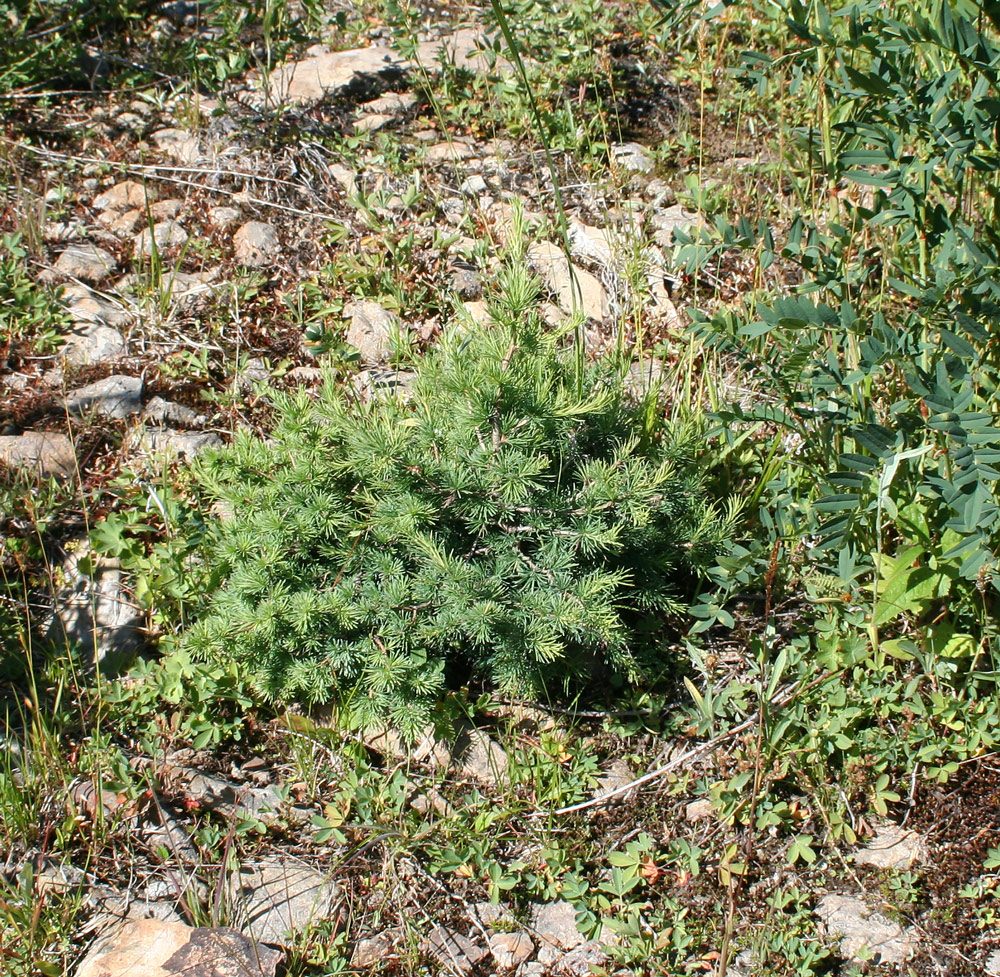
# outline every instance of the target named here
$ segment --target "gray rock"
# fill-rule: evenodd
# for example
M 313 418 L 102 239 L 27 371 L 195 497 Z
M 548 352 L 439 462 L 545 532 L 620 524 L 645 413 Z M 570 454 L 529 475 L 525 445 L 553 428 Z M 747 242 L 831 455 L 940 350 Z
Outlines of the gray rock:
M 645 174 L 651 172 L 655 165 L 646 148 L 637 143 L 629 142 L 612 145 L 610 149 L 610 154 L 614 165 L 628 172 Z
M 124 338 L 119 331 L 108 326 L 94 323 L 82 323 L 70 333 L 59 354 L 64 363 L 70 366 L 78 367 L 108 362 L 118 359 L 126 353 L 127 346 Z
M 690 823 L 695 823 L 706 820 L 712 819 L 715 815 L 714 807 L 710 800 L 703 798 L 689 802 L 685 808 L 685 819 Z
M 74 390 L 64 400 L 65 408 L 73 413 L 82 414 L 94 413 L 101 416 L 113 419 L 123 419 L 141 410 L 142 378 L 114 375 L 107 378 Z
M 610 305 L 605 289 L 596 277 L 575 265 L 570 265 L 563 251 L 555 244 L 543 241 L 532 244 L 527 253 L 528 263 L 539 275 L 551 291 L 557 295 L 560 307 L 567 313 L 578 310 L 591 319 L 601 321 L 608 315 Z
M 501 924 L 507 927 L 513 927 L 516 922 L 514 915 L 507 906 L 485 902 L 478 902 L 468 906 L 468 913 L 470 922 L 483 929 L 492 929 Z
M 531 958 L 535 951 L 534 943 L 528 935 L 523 933 L 494 933 L 489 936 L 489 947 L 496 967 L 503 969 L 514 969 Z
M 316 53 L 302 60 L 277 67 L 266 79 L 259 74 L 251 77 L 254 99 L 258 103 L 301 105 L 314 104 L 327 97 L 339 97 L 371 89 L 402 75 L 406 63 L 397 53 L 384 48 L 369 47 L 341 51 Z
M 227 887 L 233 919 L 254 941 L 289 947 L 294 941 L 295 935 L 318 921 L 330 918 L 335 911 L 340 897 L 339 888 L 325 875 L 307 866 L 292 864 L 285 858 L 268 860 L 229 874 Z
M 576 923 L 576 912 L 572 905 L 564 900 L 534 906 L 532 912 L 532 926 L 542 947 L 548 946 L 565 951 L 573 949 L 583 943 L 583 936 L 579 933 Z
M 213 225 L 224 229 L 236 222 L 240 219 L 240 212 L 238 208 L 227 206 L 218 206 L 209 209 L 208 216 Z
M 481 28 L 470 27 L 459 29 L 438 39 L 422 42 L 418 46 L 416 59 L 423 71 L 438 71 L 442 61 L 482 76 L 491 74 L 504 77 L 517 73 L 515 64 L 505 57 L 494 52 L 490 41 Z M 530 58 L 524 57 L 525 65 L 534 63 Z
M 347 193 L 355 193 L 357 189 L 357 184 L 358 176 L 357 172 L 346 167 L 338 163 L 330 164 L 329 171 L 330 175 L 340 184 Z
M 571 255 L 576 260 L 580 260 L 605 268 L 611 268 L 614 264 L 614 243 L 610 232 L 575 221 L 570 223 L 569 234 Z
M 83 237 L 86 233 L 86 226 L 79 221 L 71 220 L 55 222 L 47 222 L 43 228 L 43 238 L 46 243 L 62 243 Z
M 125 584 L 119 559 L 94 555 L 85 544 L 67 557 L 62 568 L 63 583 L 55 592 L 53 599 L 53 613 L 48 635 L 51 640 L 77 647 L 85 659 L 97 666 L 106 674 L 115 674 L 128 664 L 142 644 L 143 614 Z M 92 566 L 92 573 L 85 573 L 80 566 L 85 558 Z
M 150 212 L 153 218 L 158 220 L 163 219 L 175 219 L 183 210 L 185 205 L 183 200 L 171 198 L 154 203 L 150 208 Z
M 509 764 L 509 758 L 505 750 L 483 731 L 477 728 L 468 728 L 459 735 L 452 750 L 452 765 L 461 776 L 490 784 L 501 782 L 506 778 Z
M 919 833 L 891 824 L 883 824 L 878 827 L 875 837 L 868 842 L 865 848 L 855 853 L 854 858 L 855 864 L 872 866 L 876 868 L 904 871 L 909 869 L 915 864 L 926 861 L 927 855 L 926 841 Z
M 1000 977 L 1000 950 L 994 950 L 987 959 L 985 965 L 985 972 L 988 977 Z
M 205 423 L 205 418 L 189 408 L 166 400 L 158 396 L 153 398 L 146 404 L 143 414 L 144 419 L 157 424 L 165 425 L 171 423 L 189 427 L 193 427 Z
M 829 893 L 821 899 L 815 912 L 827 934 L 840 938 L 840 953 L 847 960 L 858 960 L 869 957 L 876 964 L 901 964 L 914 955 L 918 947 L 918 941 L 915 930 L 911 927 L 904 931 L 898 924 L 871 908 L 860 898 Z
M 193 774 L 188 782 L 187 795 L 206 809 L 218 811 L 244 819 L 254 818 L 268 824 L 277 823 L 280 819 L 280 812 L 285 805 L 272 786 L 254 787 L 234 783 L 215 776 L 195 771 L 187 771 Z
M 557 957 L 552 963 L 550 972 L 561 977 L 588 977 L 603 968 L 609 962 L 609 955 L 598 941 L 592 940 L 582 943 L 568 952 Z
M 214 432 L 196 431 L 185 432 L 161 428 L 152 428 L 141 431 L 132 443 L 134 447 L 150 455 L 168 458 L 174 457 L 186 459 L 191 459 L 201 452 L 209 448 L 217 448 L 223 445 L 221 437 Z
M 62 288 L 62 298 L 66 303 L 68 312 L 74 323 L 99 324 L 114 327 L 122 326 L 128 323 L 131 316 L 121 305 L 113 303 L 84 285 L 70 285 Z
M 344 317 L 349 317 L 350 321 L 345 337 L 347 342 L 359 350 L 362 364 L 377 364 L 387 362 L 392 352 L 392 338 L 399 327 L 398 318 L 376 302 L 369 300 L 359 300 L 348 304 L 343 311 Z
M 427 150 L 425 159 L 427 163 L 432 165 L 440 163 L 465 161 L 474 158 L 478 155 L 475 146 L 468 143 L 456 140 L 437 142 Z
M 152 228 L 145 228 L 136 235 L 134 241 L 134 252 L 137 257 L 151 255 L 155 247 L 158 252 L 174 246 L 180 246 L 186 243 L 188 239 L 188 233 L 180 224 L 173 220 L 164 220 L 154 224 Z
M 461 193 L 472 196 L 477 196 L 484 193 L 488 190 L 488 185 L 484 177 L 479 174 L 472 174 L 465 179 L 459 187 Z
M 358 111 L 373 115 L 387 116 L 394 118 L 403 115 L 417 105 L 416 95 L 411 92 L 398 93 L 387 92 L 373 100 L 368 101 L 358 106 Z
M 234 235 L 233 242 L 236 260 L 249 267 L 263 267 L 271 264 L 281 252 L 281 245 L 277 230 L 272 225 L 257 221 L 250 221 L 241 226 Z
M 146 823 L 142 825 L 140 833 L 147 846 L 154 851 L 161 849 L 165 852 L 167 860 L 187 865 L 196 864 L 199 860 L 199 855 L 183 825 L 167 811 L 161 802 L 156 805 L 154 817 L 158 823 Z
M 600 797 L 612 791 L 625 787 L 635 778 L 628 763 L 621 758 L 617 758 L 603 771 L 593 792 L 593 797 Z
M 690 233 L 703 223 L 702 219 L 696 212 L 690 211 L 678 204 L 662 210 L 653 211 L 650 217 L 650 223 L 654 229 L 653 237 L 656 244 L 669 248 L 673 246 L 673 235 L 675 230 L 685 233 Z
M 9 468 L 30 471 L 43 477 L 56 476 L 72 476 L 76 470 L 76 458 L 73 444 L 66 435 L 48 432 L 25 432 L 19 436 L 0 436 L 0 462 Z
M 129 920 L 119 927 L 114 927 L 107 935 L 92 946 L 76 970 L 76 977 L 121 977 L 133 973 L 158 977 L 170 972 L 165 969 L 166 962 L 188 942 L 193 929 L 182 923 L 157 920 Z
M 455 262 L 452 267 L 451 280 L 451 285 L 460 298 L 467 300 L 475 300 L 479 298 L 483 290 L 482 281 L 476 267 L 465 263 Z
M 102 211 L 124 211 L 134 209 L 144 210 L 147 205 L 147 201 L 151 202 L 156 199 L 155 189 L 132 180 L 127 180 L 117 184 L 93 199 L 92 205 L 95 210 Z
M 147 223 L 145 211 L 134 209 L 121 214 L 111 211 L 99 216 L 99 220 L 107 225 L 110 232 L 118 237 L 125 237 L 134 232 L 137 227 Z
M 351 958 L 351 967 L 362 970 L 376 967 L 384 963 L 387 956 L 392 953 L 397 941 L 401 938 L 401 934 L 395 930 L 387 930 L 370 937 L 359 940 L 355 945 Z
M 159 151 L 180 163 L 189 165 L 197 162 L 201 157 L 200 143 L 197 135 L 189 131 L 175 128 L 166 128 L 150 134 L 150 139 Z
M 396 116 L 390 114 L 372 113 L 360 116 L 354 123 L 354 130 L 356 134 L 377 132 L 396 120 Z
M 90 243 L 83 242 L 76 244 L 72 244 L 61 253 L 55 264 L 54 269 L 59 274 L 93 283 L 101 282 L 117 269 L 117 259 L 107 251 Z
M 425 952 L 441 966 L 450 972 L 464 975 L 471 973 L 477 964 L 487 955 L 487 951 L 465 936 L 441 925 L 434 927 L 427 936 L 424 945 Z
M 195 928 L 173 920 L 147 919 L 127 919 L 119 926 L 112 927 L 89 951 L 76 972 L 76 977 L 130 977 L 139 973 L 146 977 L 236 977 L 273 977 L 283 954 L 271 948 L 259 946 L 242 934 L 229 927 Z

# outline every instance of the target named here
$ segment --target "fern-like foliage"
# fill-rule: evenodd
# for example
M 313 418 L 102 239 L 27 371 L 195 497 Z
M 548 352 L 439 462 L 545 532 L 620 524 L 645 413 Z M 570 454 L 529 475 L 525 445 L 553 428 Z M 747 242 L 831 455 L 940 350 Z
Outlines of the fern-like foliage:
M 508 693 L 531 694 L 607 672 L 632 680 L 657 661 L 657 624 L 731 527 L 706 504 L 693 458 L 697 447 L 690 427 L 649 429 L 624 391 L 621 372 L 595 364 L 581 376 L 537 318 L 537 287 L 523 267 L 506 268 L 490 328 L 453 329 L 418 364 L 410 393 L 361 402 L 330 380 L 316 399 L 301 393 L 278 400 L 279 421 L 268 442 L 245 433 L 199 468 L 202 482 L 235 516 L 219 524 L 212 554 L 224 582 L 183 642 L 202 658 L 242 661 L 262 694 L 275 700 L 337 701 L 364 724 L 390 724 L 410 734 L 423 726 L 446 683 L 446 671 L 460 665 Z

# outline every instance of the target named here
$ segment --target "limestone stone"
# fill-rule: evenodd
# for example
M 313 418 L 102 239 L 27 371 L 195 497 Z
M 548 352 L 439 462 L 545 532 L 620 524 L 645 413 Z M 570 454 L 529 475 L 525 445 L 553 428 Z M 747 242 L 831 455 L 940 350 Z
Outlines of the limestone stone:
M 609 313 L 609 300 L 604 287 L 596 277 L 568 261 L 562 249 L 553 243 L 544 241 L 533 244 L 528 250 L 528 262 L 551 290 L 558 296 L 559 304 L 565 312 L 571 312 L 579 308 L 590 319 L 601 320 Z
M 315 53 L 300 61 L 283 65 L 272 71 L 267 79 L 257 76 L 252 81 L 259 101 L 296 105 L 313 104 L 327 97 L 339 97 L 375 87 L 389 79 L 401 76 L 406 63 L 397 53 L 386 48 L 368 47 L 341 51 Z
M 101 282 L 117 269 L 117 261 L 111 253 L 91 243 L 82 242 L 69 245 L 59 256 L 55 263 L 54 270 L 59 274 L 93 283 Z
M 149 400 L 143 411 L 143 418 L 152 423 L 164 425 L 172 423 L 188 427 L 192 427 L 205 423 L 205 418 L 189 408 L 164 399 L 157 396 Z
M 399 326 L 397 317 L 376 302 L 369 300 L 359 300 L 348 304 L 344 309 L 344 315 L 350 319 L 345 338 L 348 343 L 359 350 L 361 362 L 365 364 L 377 364 L 387 362 L 392 352 L 392 336 Z
M 112 419 L 124 419 L 133 413 L 137 413 L 141 408 L 142 379 L 123 375 L 114 375 L 77 389 L 71 392 L 64 401 L 66 409 L 73 413 L 82 414 L 92 413 Z
M 616 166 L 629 172 L 638 173 L 648 173 L 653 170 L 654 164 L 645 147 L 633 142 L 614 144 L 610 150 L 611 159 Z
M 495 965 L 502 969 L 514 969 L 531 958 L 535 951 L 534 943 L 526 933 L 494 933 L 489 936 L 489 946 Z
M 187 924 L 157 920 L 126 921 L 123 926 L 116 928 L 89 951 L 76 971 L 76 977 L 131 977 L 135 975 L 159 975 L 169 973 L 163 965 L 188 941 L 193 930 Z
M 208 977 L 272 977 L 283 955 L 280 951 L 258 945 L 231 927 L 193 928 L 180 921 L 154 919 L 127 919 L 119 926 L 111 928 L 90 950 L 76 971 L 76 977 Z
M 906 871 L 918 863 L 925 861 L 927 856 L 926 841 L 920 834 L 893 824 L 884 824 L 878 827 L 875 837 L 868 842 L 866 847 L 855 853 L 854 858 L 855 864 L 872 866 L 876 868 Z
M 143 429 L 133 441 L 133 446 L 151 455 L 167 458 L 175 457 L 185 459 L 191 459 L 206 449 L 222 447 L 223 442 L 220 436 L 214 432 L 196 431 L 180 431 L 162 428 Z
M 156 198 L 155 189 L 132 180 L 127 180 L 117 184 L 93 199 L 92 205 L 95 210 L 102 211 L 124 211 L 134 209 L 144 209 L 147 204 L 147 200 L 151 202 Z
M 183 200 L 175 198 L 171 198 L 154 203 L 150 208 L 151 215 L 156 219 L 173 219 L 178 217 L 183 210 L 185 205 Z
M 34 472 L 43 477 L 56 476 L 72 476 L 77 466 L 73 444 L 66 435 L 49 432 L 26 432 L 18 436 L 0 436 L 0 462 L 10 468 Z
M 235 257 L 240 263 L 249 267 L 262 267 L 272 264 L 281 251 L 281 245 L 277 230 L 272 225 L 258 221 L 251 221 L 242 225 L 236 232 L 233 239 Z
M 368 113 L 359 117 L 354 123 L 354 131 L 358 134 L 369 132 L 376 132 L 384 128 L 391 123 L 395 121 L 396 117 L 390 114 L 374 113 Z
M 426 163 L 431 164 L 450 162 L 457 162 L 471 159 L 477 156 L 476 147 L 468 143 L 455 140 L 438 142 L 429 148 L 426 153 Z
M 129 313 L 121 304 L 117 304 L 98 294 L 86 286 L 73 284 L 65 287 L 62 291 L 62 298 L 66 303 L 67 311 L 75 324 L 100 324 L 112 327 L 119 327 L 128 323 L 131 317 Z
M 112 361 L 124 355 L 127 349 L 125 339 L 119 331 L 108 326 L 96 323 L 81 323 L 70 333 L 59 354 L 65 364 L 77 367 L 97 364 Z
M 134 240 L 134 252 L 137 257 L 152 255 L 154 248 L 154 241 L 156 250 L 161 251 L 168 248 L 185 244 L 188 239 L 188 233 L 176 220 L 163 220 L 154 224 L 152 228 L 145 228 L 137 234 Z
M 85 657 L 106 674 L 115 674 L 128 663 L 142 644 L 143 612 L 131 596 L 122 573 L 120 560 L 110 557 L 97 557 L 85 544 L 67 556 L 62 569 L 62 584 L 54 593 L 52 618 L 49 628 L 49 636 L 53 641 L 70 643 L 79 647 Z M 85 569 L 84 560 L 92 566 Z
M 558 950 L 568 951 L 583 943 L 583 937 L 579 932 L 576 922 L 576 912 L 572 905 L 563 899 L 553 902 L 534 906 L 531 917 L 533 930 L 543 948 L 547 945 Z
M 213 225 L 223 229 L 238 221 L 240 217 L 240 212 L 238 208 L 227 206 L 218 206 L 209 209 L 208 213 L 209 219 Z
M 428 955 L 449 972 L 463 975 L 472 973 L 477 964 L 486 956 L 487 952 L 467 937 L 440 924 L 432 929 L 425 940 L 424 948 Z
M 189 165 L 197 162 L 201 157 L 200 143 L 197 135 L 192 132 L 176 128 L 166 128 L 150 134 L 150 139 L 159 151 L 180 163 Z
M 816 912 L 826 932 L 832 936 L 840 938 L 840 952 L 845 959 L 852 960 L 868 959 L 877 964 L 902 964 L 916 952 L 918 945 L 916 934 L 912 927 L 904 931 L 900 925 L 874 910 L 857 896 L 829 894 L 820 899 Z
M 294 941 L 295 935 L 316 922 L 331 917 L 340 899 L 340 890 L 327 876 L 305 865 L 298 864 L 286 859 L 270 859 L 231 873 L 228 878 L 228 890 L 232 914 L 241 929 L 256 941 L 288 947 Z

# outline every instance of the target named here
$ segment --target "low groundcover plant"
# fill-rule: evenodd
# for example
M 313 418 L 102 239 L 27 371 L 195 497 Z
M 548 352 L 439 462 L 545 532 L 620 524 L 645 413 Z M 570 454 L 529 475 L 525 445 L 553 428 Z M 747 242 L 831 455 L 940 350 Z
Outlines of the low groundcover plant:
M 538 285 L 521 267 L 507 267 L 489 327 L 452 327 L 437 347 L 418 360 L 411 389 L 364 402 L 330 379 L 316 399 L 301 393 L 278 398 L 276 427 L 266 442 L 246 432 L 200 465 L 200 479 L 233 517 L 220 521 L 209 553 L 223 582 L 181 643 L 204 659 L 232 659 L 245 665 L 260 694 L 271 700 L 333 701 L 363 726 L 389 724 L 411 734 L 425 725 L 440 694 L 454 677 L 472 675 L 507 693 L 552 694 L 589 678 L 633 680 L 668 667 L 662 622 L 730 531 L 733 515 L 722 516 L 706 502 L 695 460 L 697 425 L 653 421 L 627 393 L 621 371 L 601 364 L 584 367 L 560 351 L 560 338 L 542 327 L 537 311 Z

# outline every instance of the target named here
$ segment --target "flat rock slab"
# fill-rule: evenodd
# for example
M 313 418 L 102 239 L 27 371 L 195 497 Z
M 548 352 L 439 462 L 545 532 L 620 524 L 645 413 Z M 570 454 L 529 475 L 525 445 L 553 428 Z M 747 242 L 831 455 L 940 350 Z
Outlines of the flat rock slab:
M 53 599 L 53 617 L 48 636 L 53 640 L 77 645 L 86 657 L 106 673 L 115 673 L 126 665 L 142 644 L 142 612 L 130 595 L 117 559 L 105 557 L 96 558 L 84 544 L 77 552 L 69 555 L 63 565 L 64 584 L 55 593 Z M 85 556 L 94 564 L 92 573 L 84 573 L 79 566 Z
M 166 458 L 191 459 L 208 448 L 217 448 L 223 445 L 221 437 L 214 432 L 196 431 L 180 431 L 163 428 L 150 428 L 139 432 L 132 442 L 132 447 L 151 455 Z
M 100 211 L 125 211 L 135 209 L 144 209 L 148 203 L 155 200 L 156 196 L 154 186 L 145 186 L 137 181 L 127 180 L 115 185 L 111 188 L 95 197 L 92 202 L 93 209 Z
M 926 841 L 920 834 L 893 824 L 886 824 L 878 827 L 875 837 L 868 842 L 865 848 L 855 853 L 854 858 L 855 864 L 868 865 L 878 868 L 904 871 L 909 869 L 915 864 L 926 861 L 927 856 Z
M 190 131 L 174 128 L 166 128 L 151 134 L 150 139 L 160 152 L 183 164 L 194 164 L 201 158 L 201 150 L 198 136 Z
M 256 941 L 283 946 L 289 946 L 296 934 L 318 921 L 329 918 L 334 912 L 340 897 L 339 888 L 325 875 L 307 866 L 275 860 L 266 860 L 254 866 L 245 867 L 229 876 L 228 892 L 233 919 Z
M 534 943 L 526 933 L 494 933 L 489 936 L 489 945 L 496 967 L 506 970 L 515 968 L 530 959 L 534 955 L 535 949 Z
M 571 312 L 579 308 L 590 319 L 601 320 L 608 314 L 609 308 L 608 296 L 603 286 L 595 276 L 568 261 L 563 251 L 556 244 L 542 241 L 532 245 L 528 250 L 528 263 L 558 297 L 559 304 L 565 312 Z
M 374 301 L 368 300 L 347 303 L 342 313 L 350 319 L 345 339 L 348 343 L 358 349 L 362 364 L 379 364 L 389 360 L 392 350 L 392 335 L 399 327 L 399 322 L 396 316 Z
M 387 48 L 369 47 L 348 50 L 315 54 L 300 61 L 283 65 L 271 72 L 265 87 L 264 80 L 258 76 L 254 81 L 258 101 L 274 104 L 311 105 L 325 98 L 344 96 L 400 76 L 408 65 L 398 53 Z
M 188 239 L 188 232 L 175 220 L 162 220 L 154 224 L 152 228 L 145 228 L 134 237 L 134 252 L 136 257 L 148 256 L 159 251 L 185 244 Z
M 100 283 L 118 268 L 117 260 L 111 253 L 91 243 L 82 242 L 72 244 L 61 253 L 55 263 L 54 270 L 59 274 L 93 283 Z
M 610 149 L 610 155 L 614 165 L 629 172 L 646 174 L 654 169 L 654 162 L 645 147 L 637 143 L 628 142 L 612 145 Z
M 76 977 L 273 977 L 282 955 L 279 951 L 257 945 L 237 931 L 228 927 L 194 928 L 175 921 L 152 919 L 130 920 L 106 934 L 88 953 L 76 971 Z
M 827 933 L 841 939 L 840 948 L 841 955 L 848 960 L 870 959 L 877 964 L 900 964 L 913 956 L 918 947 L 918 941 L 912 927 L 904 931 L 898 924 L 871 908 L 860 897 L 829 894 L 821 899 L 815 912 Z
M 66 435 L 47 432 L 26 432 L 19 436 L 0 436 L 0 462 L 10 468 L 30 471 L 43 477 L 56 476 L 71 476 L 76 471 L 76 458 L 73 444 Z
M 281 245 L 277 230 L 267 222 L 251 221 L 241 226 L 233 236 L 234 251 L 236 260 L 247 267 L 264 267 L 272 263 L 281 254 Z
M 107 378 L 77 389 L 69 394 L 63 403 L 68 411 L 79 414 L 93 413 L 111 419 L 123 419 L 141 410 L 142 378 L 114 375 Z
M 89 323 L 81 322 L 69 335 L 59 353 L 60 357 L 67 365 L 80 367 L 113 361 L 123 356 L 127 349 L 126 341 L 121 333 L 112 327 L 93 322 Z
M 531 917 L 533 928 L 536 936 L 543 947 L 547 945 L 561 950 L 568 951 L 582 944 L 584 940 L 577 927 L 576 918 L 576 911 L 570 903 L 564 900 L 559 900 L 551 903 L 534 906 Z
M 434 927 L 427 936 L 424 945 L 425 952 L 441 966 L 451 973 L 466 974 L 470 973 L 480 961 L 487 955 L 487 951 L 462 934 L 439 925 Z

